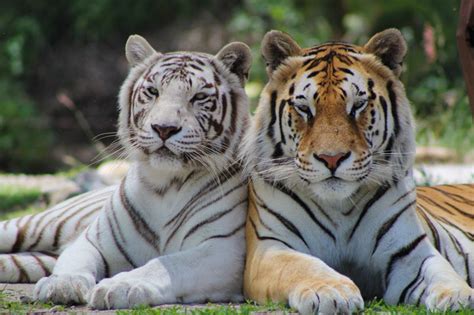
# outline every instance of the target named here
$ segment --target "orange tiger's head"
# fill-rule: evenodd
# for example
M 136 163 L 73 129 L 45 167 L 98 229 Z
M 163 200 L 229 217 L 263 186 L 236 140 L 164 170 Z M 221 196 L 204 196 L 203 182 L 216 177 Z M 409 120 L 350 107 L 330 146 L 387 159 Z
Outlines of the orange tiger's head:
M 334 42 L 303 49 L 287 34 L 277 31 L 268 32 L 262 41 L 262 52 L 267 64 L 269 80 L 262 94 L 253 127 L 247 138 L 246 149 L 250 165 L 256 173 L 271 181 L 283 181 L 289 185 L 301 185 L 320 197 L 327 199 L 340 199 L 350 196 L 362 185 L 379 185 L 384 182 L 396 181 L 410 172 L 413 161 L 414 142 L 412 116 L 403 86 L 399 79 L 402 61 L 406 52 L 406 44 L 400 32 L 395 29 L 388 29 L 372 37 L 366 45 L 360 46 L 338 42 Z

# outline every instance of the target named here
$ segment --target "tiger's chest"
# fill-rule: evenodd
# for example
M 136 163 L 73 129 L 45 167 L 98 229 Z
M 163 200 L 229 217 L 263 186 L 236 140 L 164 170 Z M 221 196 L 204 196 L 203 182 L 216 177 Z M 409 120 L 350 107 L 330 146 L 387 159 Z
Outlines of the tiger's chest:
M 257 207 L 262 224 L 262 235 L 282 239 L 295 250 L 315 256 L 337 271 L 351 278 L 361 289 L 363 295 L 370 298 L 382 292 L 385 258 L 373 253 L 374 246 L 377 236 L 378 226 L 383 224 L 386 214 L 369 208 L 363 215 L 363 208 L 355 210 L 350 214 L 340 209 L 333 209 L 334 205 L 325 204 L 319 200 L 313 200 L 304 195 L 293 192 L 283 191 L 263 183 L 254 183 Z M 389 205 L 393 198 L 378 201 L 377 206 L 383 208 L 390 216 Z
M 239 176 L 230 177 L 219 183 L 211 176 L 198 174 L 194 177 L 190 177 L 185 180 L 172 180 L 158 189 L 151 187 L 138 177 L 131 177 L 126 184 L 128 188 L 127 193 L 131 205 L 134 209 L 141 216 L 141 220 L 147 224 L 147 228 L 153 232 L 157 241 L 157 255 L 169 254 L 197 246 L 211 236 L 218 234 L 226 235 L 231 230 L 235 222 L 241 222 L 245 221 L 247 192 L 246 186 L 241 182 Z M 131 237 L 138 234 L 129 233 Z M 141 241 L 138 237 L 137 242 Z

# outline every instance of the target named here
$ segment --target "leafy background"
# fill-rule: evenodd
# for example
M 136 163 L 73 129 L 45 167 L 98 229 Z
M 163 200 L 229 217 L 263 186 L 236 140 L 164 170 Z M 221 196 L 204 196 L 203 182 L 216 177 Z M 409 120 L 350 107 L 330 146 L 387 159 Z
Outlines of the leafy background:
M 399 27 L 408 42 L 409 50 L 402 79 L 412 102 L 418 125 L 417 142 L 424 145 L 440 145 L 455 149 L 460 160 L 474 149 L 473 125 L 457 53 L 455 34 L 460 0 L 413 1 L 409 0 L 387 1 L 363 0 L 276 0 L 272 1 L 242 0 L 221 1 L 217 0 L 187 1 L 142 0 L 50 1 L 17 0 L 0 2 L 0 171 L 42 173 L 90 162 L 102 146 L 93 143 L 95 136 L 100 135 L 100 144 L 109 145 L 113 139 L 116 116 L 116 95 L 127 70 L 122 48 L 129 34 L 143 34 L 158 50 L 200 50 L 214 53 L 229 40 L 242 40 L 250 45 L 254 55 L 254 64 L 247 89 L 254 105 L 266 78 L 259 50 L 259 42 L 267 30 L 276 29 L 288 32 L 304 47 L 332 40 L 342 40 L 363 45 L 373 33 L 389 27 Z

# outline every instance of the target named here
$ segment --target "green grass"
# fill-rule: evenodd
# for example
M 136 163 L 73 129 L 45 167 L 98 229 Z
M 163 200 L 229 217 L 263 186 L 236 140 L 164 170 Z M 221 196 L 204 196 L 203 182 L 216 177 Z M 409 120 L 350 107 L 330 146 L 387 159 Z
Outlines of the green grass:
M 191 308 L 188 306 L 178 306 L 155 308 L 143 307 L 139 307 L 132 310 L 122 310 L 117 312 L 117 314 L 124 315 L 177 315 L 181 314 L 204 315 L 245 315 L 254 313 L 271 312 L 280 312 L 284 314 L 297 312 L 282 304 L 269 303 L 265 305 L 258 305 L 249 301 L 244 304 L 236 305 L 231 304 L 227 305 L 208 304 L 205 306 L 197 308 Z M 435 312 L 429 312 L 423 307 L 419 307 L 411 305 L 405 305 L 391 306 L 387 305 L 381 300 L 366 302 L 365 310 L 359 314 L 405 314 L 422 315 L 420 314 L 447 315 L 453 314 L 460 315 L 474 315 L 474 310 L 467 309 L 463 309 L 459 311 Z
M 230 315 L 237 314 L 245 315 L 257 312 L 266 312 L 281 311 L 285 313 L 296 312 L 296 311 L 289 308 L 282 304 L 272 303 L 268 303 L 265 305 L 259 305 L 250 301 L 243 304 L 230 304 L 226 305 L 209 303 L 200 307 L 192 307 L 184 305 L 182 306 L 162 307 L 158 308 L 142 307 L 138 307 L 131 310 L 121 310 L 116 313 L 122 315 L 167 315 L 189 314 L 198 315 Z
M 194 306 L 188 305 L 164 307 L 139 307 L 129 310 L 117 310 L 115 314 L 122 315 L 180 315 L 184 314 L 191 315 L 247 315 L 257 313 L 276 312 L 284 314 L 297 313 L 294 309 L 288 308 L 285 304 L 272 303 L 268 303 L 264 305 L 259 305 L 248 300 L 245 304 L 214 304 L 210 303 L 200 306 Z M 364 311 L 357 314 L 385 314 L 442 315 L 474 315 L 474 310 L 470 309 L 463 309 L 458 311 L 436 312 L 429 312 L 423 307 L 419 307 L 411 305 L 404 305 L 392 306 L 386 305 L 382 300 L 375 300 L 366 303 Z M 5 292 L 0 289 L 0 313 L 19 314 L 33 313 L 40 311 L 55 311 L 77 313 L 83 310 L 69 309 L 64 306 L 47 303 L 33 302 L 23 302 L 12 299 L 9 293 Z
M 39 190 L 35 189 L 27 189 L 22 187 L 10 186 L 0 186 L 0 213 L 3 213 L 20 209 L 24 208 L 39 200 L 42 194 Z
M 17 300 L 13 300 L 8 292 L 6 292 L 0 289 L 0 314 L 28 314 L 36 312 L 39 310 L 49 310 L 53 308 L 56 311 L 62 311 L 66 309 L 61 306 L 56 306 L 52 304 L 48 303 L 32 302 L 22 302 Z
M 6 220 L 22 216 L 39 212 L 43 210 L 42 194 L 39 190 L 13 186 L 0 186 L 0 220 Z
M 466 96 L 461 101 L 453 106 L 453 108 L 427 117 L 423 117 L 419 115 L 416 118 L 417 131 L 416 140 L 418 145 L 429 146 L 440 146 L 450 148 L 455 150 L 460 161 L 461 161 L 465 155 L 471 153 L 474 149 L 474 126 L 473 121 Z

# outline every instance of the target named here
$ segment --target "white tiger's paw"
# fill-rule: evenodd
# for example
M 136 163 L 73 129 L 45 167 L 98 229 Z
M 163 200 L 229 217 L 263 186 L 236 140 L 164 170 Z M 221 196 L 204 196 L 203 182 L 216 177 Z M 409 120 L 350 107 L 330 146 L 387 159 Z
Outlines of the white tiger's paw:
M 430 310 L 458 310 L 464 307 L 470 309 L 474 309 L 474 289 L 463 283 L 461 286 L 449 286 L 439 285 L 432 289 L 428 295 L 425 300 L 426 307 Z
M 83 304 L 87 303 L 87 296 L 89 292 L 95 284 L 95 278 L 91 275 L 52 275 L 39 280 L 34 289 L 34 299 L 44 302 L 52 302 L 56 304 Z
M 131 308 L 138 305 L 155 305 L 174 302 L 176 299 L 172 298 L 168 292 L 163 294 L 167 290 L 162 290 L 156 285 L 143 280 L 130 280 L 122 278 L 117 279 L 113 278 L 105 279 L 95 286 L 92 291 L 89 300 L 89 306 L 95 309 L 118 309 Z
M 304 315 L 311 314 L 350 314 L 358 310 L 362 310 L 364 307 L 364 302 L 359 289 L 352 281 L 344 279 L 339 281 L 310 286 L 304 285 L 300 285 L 293 290 L 289 296 L 289 305 L 298 310 L 299 313 Z

